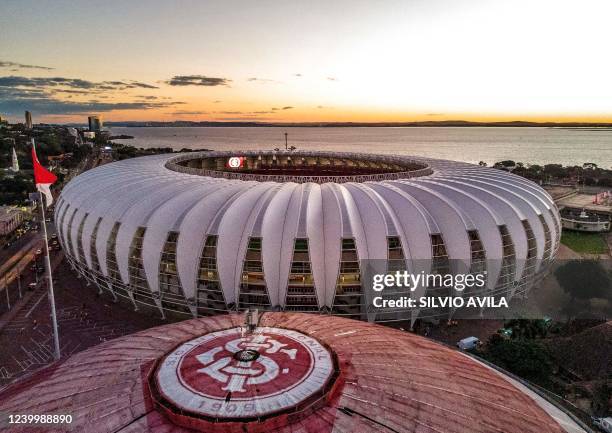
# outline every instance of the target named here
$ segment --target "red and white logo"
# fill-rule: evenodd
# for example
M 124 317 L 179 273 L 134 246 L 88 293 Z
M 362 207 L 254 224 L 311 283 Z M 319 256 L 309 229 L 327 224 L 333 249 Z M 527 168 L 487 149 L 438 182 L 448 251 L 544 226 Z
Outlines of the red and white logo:
M 242 168 L 244 163 L 244 157 L 230 157 L 227 164 L 229 168 Z
M 157 372 L 157 381 L 160 392 L 169 400 L 181 408 L 208 416 L 239 417 L 259 416 L 279 411 L 297 404 L 321 389 L 332 375 L 333 365 L 330 353 L 317 340 L 295 331 L 277 328 L 259 328 L 256 333 L 244 336 L 240 327 L 208 334 L 184 344 L 167 356 Z

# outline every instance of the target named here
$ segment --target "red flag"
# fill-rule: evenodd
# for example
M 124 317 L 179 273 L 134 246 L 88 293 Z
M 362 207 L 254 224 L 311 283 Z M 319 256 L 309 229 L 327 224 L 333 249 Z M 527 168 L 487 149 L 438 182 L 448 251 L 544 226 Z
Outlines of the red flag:
M 50 185 L 56 182 L 57 178 L 55 175 L 43 167 L 40 163 L 37 157 L 35 147 L 33 142 L 32 151 L 32 156 L 35 182 L 37 190 L 44 194 L 46 198 L 47 207 L 51 205 L 53 201 L 53 198 L 50 191 Z

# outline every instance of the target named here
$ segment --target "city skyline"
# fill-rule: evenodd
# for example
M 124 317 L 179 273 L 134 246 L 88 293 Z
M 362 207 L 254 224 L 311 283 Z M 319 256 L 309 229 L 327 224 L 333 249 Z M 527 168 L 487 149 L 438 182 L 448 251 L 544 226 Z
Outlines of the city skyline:
M 35 122 L 61 123 L 84 122 L 88 115 L 101 114 L 105 121 L 150 121 L 391 122 L 455 120 L 498 121 L 510 120 L 612 122 L 612 88 L 608 79 L 612 63 L 604 54 L 612 33 L 606 21 L 612 9 L 608 2 L 595 0 L 579 5 L 566 1 L 514 2 L 510 5 L 497 2 L 471 1 L 438 1 L 347 2 L 295 4 L 269 1 L 255 6 L 244 2 L 148 2 L 147 6 L 114 2 L 8 2 L 0 19 L 5 43 L 0 50 L 0 115 L 12 121 L 23 121 L 24 110 L 31 111 Z

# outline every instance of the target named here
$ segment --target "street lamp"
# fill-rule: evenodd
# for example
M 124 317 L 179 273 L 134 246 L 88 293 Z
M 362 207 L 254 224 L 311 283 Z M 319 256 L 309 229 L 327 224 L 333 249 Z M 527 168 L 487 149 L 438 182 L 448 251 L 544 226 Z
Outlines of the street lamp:
M 5 284 L 4 284 L 6 293 L 8 309 L 9 311 L 11 308 L 10 300 L 8 287 L 7 274 L 5 274 L 4 279 Z

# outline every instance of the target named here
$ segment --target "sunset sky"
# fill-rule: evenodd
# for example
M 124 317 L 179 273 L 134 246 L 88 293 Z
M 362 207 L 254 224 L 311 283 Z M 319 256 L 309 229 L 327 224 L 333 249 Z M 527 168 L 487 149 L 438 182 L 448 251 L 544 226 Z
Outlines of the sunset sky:
M 26 108 L 33 112 L 35 122 L 82 122 L 88 114 L 101 114 L 104 120 L 178 120 L 339 121 L 400 121 L 461 119 L 472 120 L 577 120 L 612 121 L 611 0 L 524 0 L 284 1 L 53 1 L 3 0 L 0 9 L 0 116 L 20 121 Z

